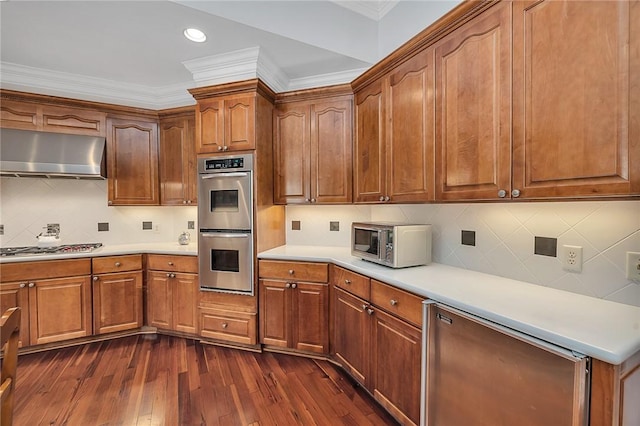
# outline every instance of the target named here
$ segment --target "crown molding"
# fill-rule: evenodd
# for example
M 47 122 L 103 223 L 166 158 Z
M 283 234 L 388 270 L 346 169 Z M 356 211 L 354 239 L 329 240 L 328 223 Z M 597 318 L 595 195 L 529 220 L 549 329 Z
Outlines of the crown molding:
M 0 86 L 4 89 L 68 97 L 84 100 L 110 103 L 150 109 L 162 109 L 195 104 L 194 100 L 187 91 L 191 84 L 179 84 L 160 87 L 152 87 L 109 80 L 56 71 L 37 68 L 4 62 L 0 62 Z
M 385 0 L 360 1 L 346 0 L 331 0 L 333 3 L 371 19 L 379 22 L 385 15 L 399 3 L 399 0 L 393 0 L 389 1 Z
M 307 77 L 289 80 L 288 90 L 298 90 L 343 84 L 345 83 L 349 83 L 369 69 L 367 68 L 360 69 L 356 69 Z

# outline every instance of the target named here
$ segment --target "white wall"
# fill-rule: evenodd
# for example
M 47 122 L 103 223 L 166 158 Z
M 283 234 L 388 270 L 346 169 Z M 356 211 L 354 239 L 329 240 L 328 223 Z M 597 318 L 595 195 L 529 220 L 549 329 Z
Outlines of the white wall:
M 626 279 L 624 271 L 627 251 L 640 251 L 640 201 L 624 201 L 596 202 L 583 201 L 579 202 L 460 204 L 381 205 L 367 206 L 287 206 L 287 244 L 342 246 L 350 244 L 350 222 L 362 220 L 426 223 L 433 225 L 433 256 L 435 262 L 506 277 L 623 303 L 640 306 L 640 284 Z M 584 264 L 582 273 L 571 273 L 563 270 L 559 259 L 534 254 L 534 236 L 558 238 L 558 254 L 562 245 L 577 245 L 583 247 Z M 476 231 L 476 247 L 463 246 L 460 241 L 462 229 Z M 329 221 L 340 220 L 340 232 L 329 231 Z M 291 220 L 301 220 L 301 231 L 291 231 Z
M 36 237 L 47 223 L 60 223 L 62 243 L 84 243 L 101 242 L 105 244 L 117 244 L 177 241 L 178 235 L 187 228 L 187 221 L 193 220 L 197 229 L 197 207 L 108 207 L 107 202 L 107 181 L 22 178 L 10 178 L 2 177 L 0 181 L 0 224 L 4 225 L 4 235 L 0 235 L 0 247 L 36 245 Z M 158 231 L 142 230 L 142 221 L 152 221 L 154 225 L 158 225 Z M 97 222 L 109 222 L 111 229 L 107 232 L 98 232 Z M 189 231 L 194 238 L 196 231 Z

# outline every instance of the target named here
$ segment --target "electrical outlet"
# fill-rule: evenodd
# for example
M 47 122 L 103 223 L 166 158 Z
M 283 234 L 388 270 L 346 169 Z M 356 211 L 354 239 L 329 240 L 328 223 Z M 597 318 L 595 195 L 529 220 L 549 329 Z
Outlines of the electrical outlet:
M 627 252 L 626 265 L 626 275 L 627 279 L 631 280 L 640 281 L 640 252 Z
M 563 247 L 562 262 L 564 271 L 565 270 L 573 272 L 582 272 L 582 267 L 583 255 L 581 246 L 564 245 Z
M 160 228 L 158 224 L 154 224 L 153 227 L 153 231 L 154 233 L 158 233 L 160 232 Z

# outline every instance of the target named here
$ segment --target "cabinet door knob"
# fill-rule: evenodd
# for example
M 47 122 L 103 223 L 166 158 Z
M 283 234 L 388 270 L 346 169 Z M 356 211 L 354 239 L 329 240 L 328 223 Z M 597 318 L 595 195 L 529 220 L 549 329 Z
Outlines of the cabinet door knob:
M 389 196 L 385 196 L 384 201 L 386 202 L 390 201 L 390 197 Z
M 35 283 L 33 282 L 29 282 L 28 285 L 29 288 L 31 288 L 35 287 Z
M 115 266 L 118 267 L 122 266 L 121 265 L 121 262 L 115 262 Z
M 366 311 L 367 310 L 368 306 L 367 304 L 362 304 L 362 309 Z
M 311 198 L 311 203 L 316 203 L 317 200 L 315 198 Z
M 229 147 L 228 146 L 224 146 L 223 150 L 226 151 L 227 151 Z
M 222 322 L 222 328 L 225 329 L 228 327 L 228 323 L 224 322 L 223 324 Z
M 218 146 L 217 149 L 218 151 L 222 151 L 223 149 L 223 147 L 222 146 Z
M 99 277 L 97 276 L 93 276 L 93 281 L 95 282 L 99 280 Z
M 291 288 L 295 289 L 296 287 L 297 289 L 297 284 L 296 283 L 292 283 L 291 286 Z
M 384 196 L 380 196 L 379 201 L 384 202 L 382 201 L 386 201 L 385 200 Z
M 192 203 L 192 200 L 188 200 L 187 203 L 190 204 Z
M 187 201 L 185 200 L 183 200 L 183 204 L 187 204 Z
M 291 283 L 287 282 L 285 285 L 285 288 L 291 288 Z
M 507 193 L 506 192 L 504 189 L 500 189 L 498 192 L 498 197 L 501 198 L 505 198 Z
M 513 189 L 511 193 L 512 197 L 517 198 L 520 196 L 520 190 L 516 189 Z
M 19 288 L 24 288 L 28 285 L 26 283 L 20 283 Z
M 289 269 L 291 270 L 288 270 L 289 275 L 294 275 L 295 271 L 293 269 Z
M 391 299 L 390 302 L 391 306 L 396 306 L 398 303 L 398 301 L 394 299 Z
M 371 316 L 372 314 L 373 316 L 374 310 L 370 308 L 369 308 L 367 309 L 366 310 L 367 314 Z
M 112 200 L 108 200 L 108 205 L 112 205 L 113 203 L 113 201 Z
M 166 277 L 169 278 L 171 277 L 171 274 L 170 273 L 166 273 Z
M 305 198 L 304 202 L 305 201 L 307 203 L 311 202 L 310 201 L 310 199 L 309 198 Z
M 351 284 L 351 281 L 349 279 L 345 279 L 344 281 L 346 285 L 347 283 L 347 285 Z

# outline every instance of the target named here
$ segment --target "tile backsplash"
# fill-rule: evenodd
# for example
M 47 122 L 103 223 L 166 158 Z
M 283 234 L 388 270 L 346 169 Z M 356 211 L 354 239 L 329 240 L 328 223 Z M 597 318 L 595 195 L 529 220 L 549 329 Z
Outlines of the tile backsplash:
M 577 202 L 520 202 L 469 204 L 364 205 L 350 206 L 287 206 L 287 224 L 296 219 L 302 223 L 300 231 L 287 230 L 287 243 L 292 244 L 338 246 L 348 245 L 350 240 L 350 226 L 352 221 L 400 221 L 433 224 L 433 261 L 440 263 L 501 276 L 623 303 L 640 306 L 640 284 L 625 278 L 626 251 L 640 251 L 640 201 L 581 201 Z M 583 246 L 583 266 L 581 274 L 563 270 L 559 257 L 534 255 L 534 241 L 536 236 L 557 239 L 558 254 L 562 245 Z M 462 245 L 461 230 L 475 231 L 475 246 Z M 340 221 L 340 232 L 329 232 L 329 221 Z
M 160 207 L 108 207 L 107 202 L 107 181 L 27 178 L 14 178 L 2 177 L 0 181 L 0 222 L 4 227 L 4 234 L 0 235 L 0 247 L 35 245 L 37 236 L 49 222 L 60 224 L 62 243 L 79 243 L 100 242 L 104 244 L 120 244 L 177 241 L 179 233 L 187 230 L 188 221 L 197 221 L 197 208 L 192 206 Z M 155 229 L 143 230 L 142 222 L 152 222 Z M 99 224 L 108 224 L 108 231 L 99 231 Z

